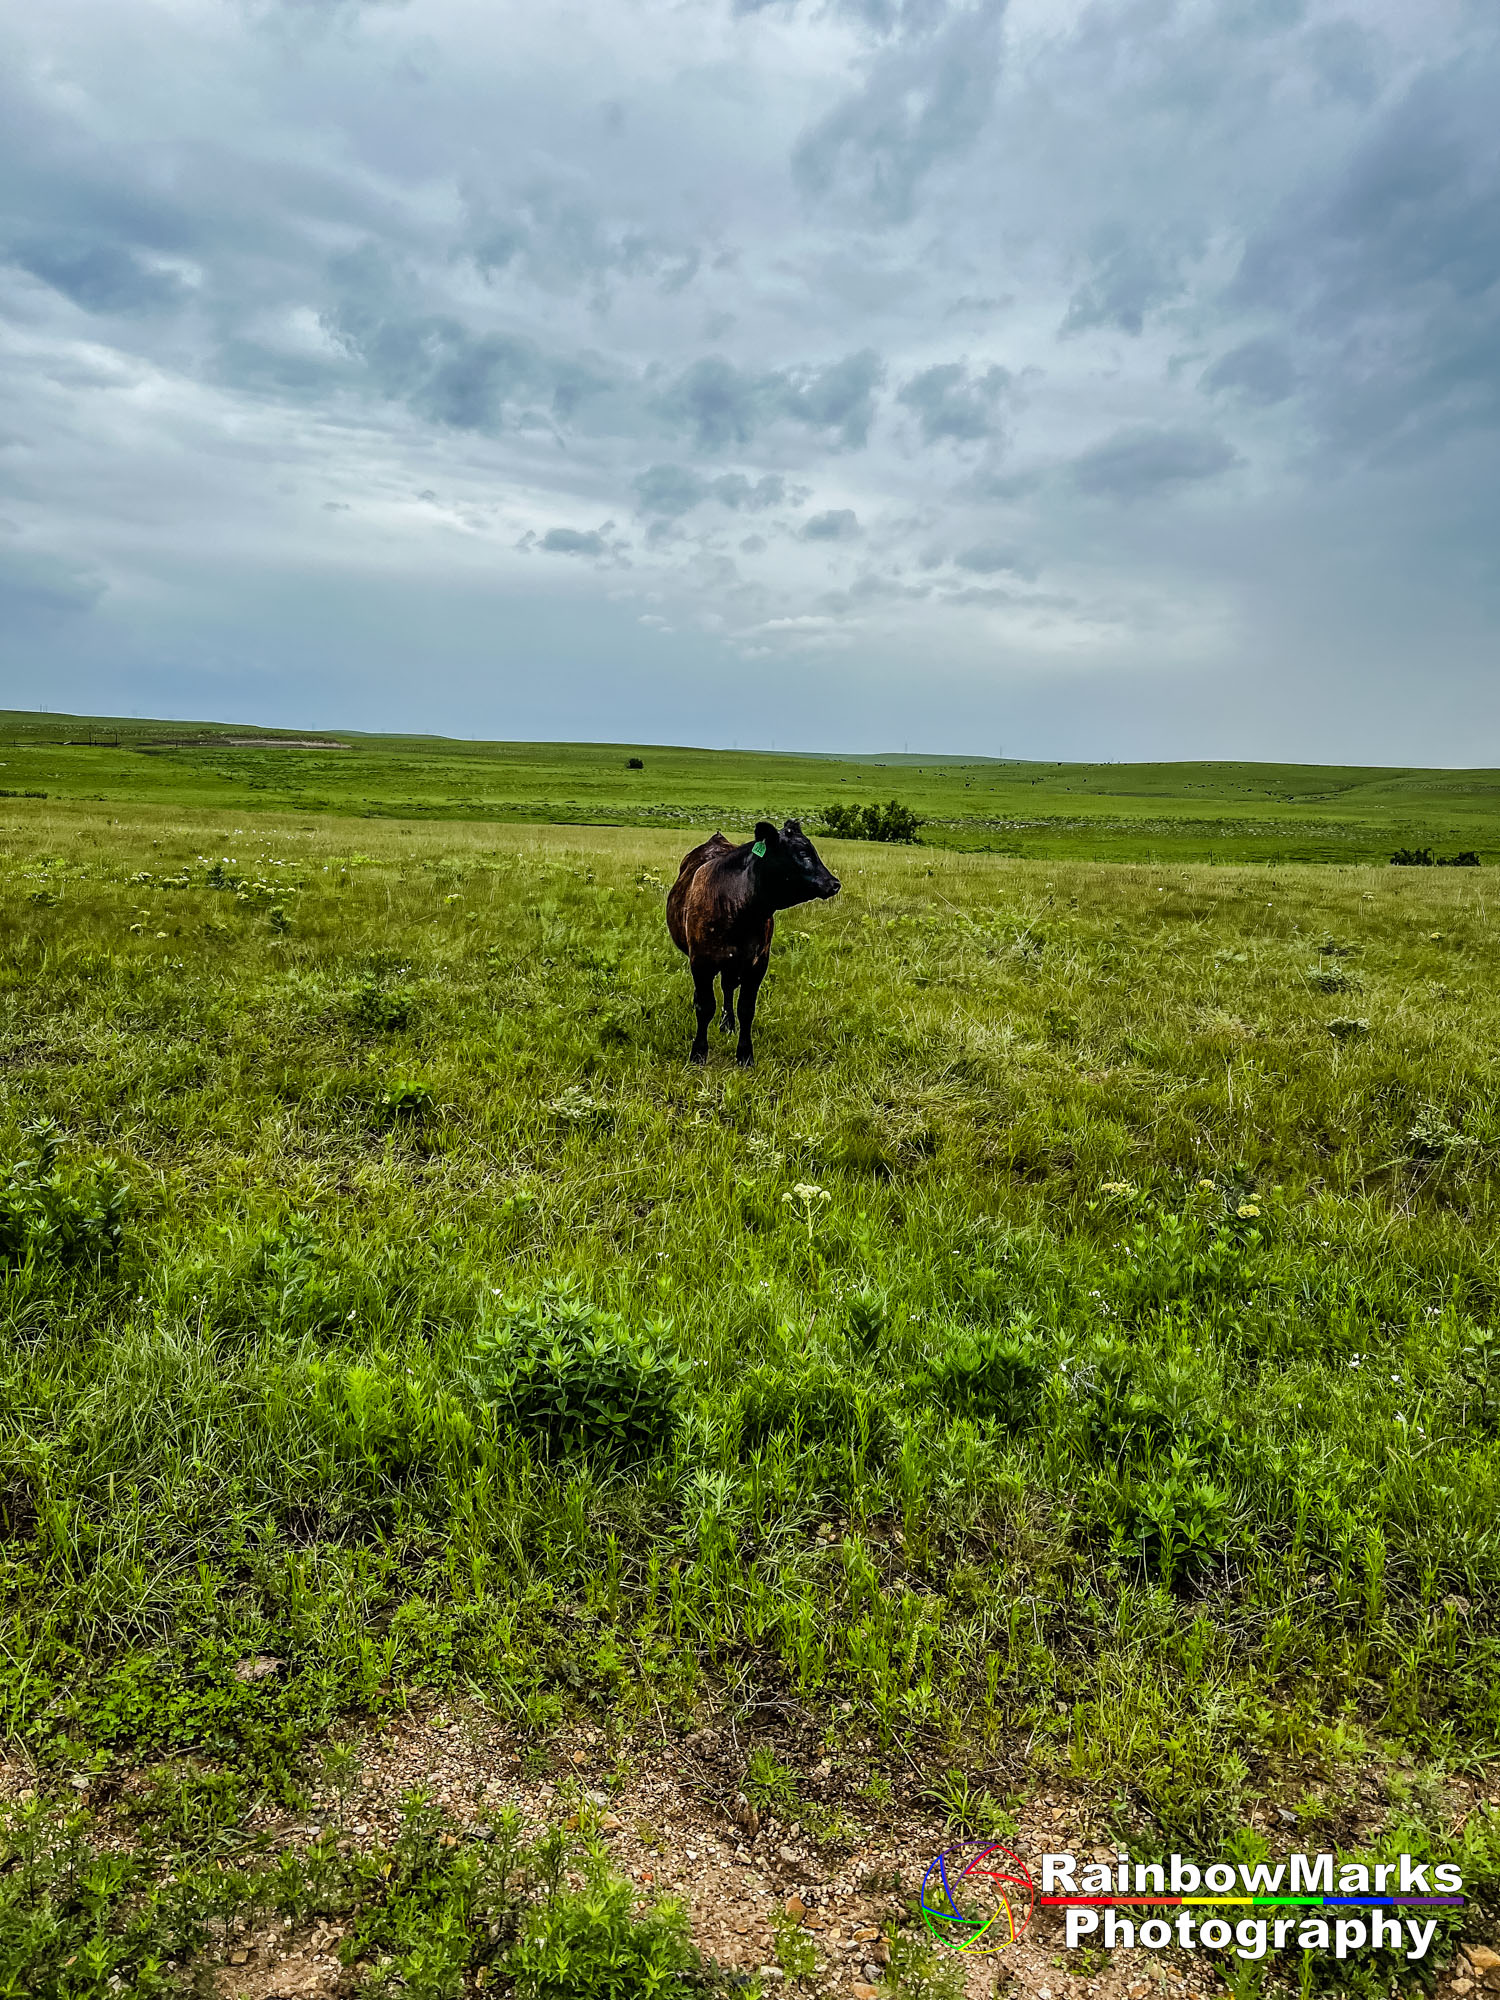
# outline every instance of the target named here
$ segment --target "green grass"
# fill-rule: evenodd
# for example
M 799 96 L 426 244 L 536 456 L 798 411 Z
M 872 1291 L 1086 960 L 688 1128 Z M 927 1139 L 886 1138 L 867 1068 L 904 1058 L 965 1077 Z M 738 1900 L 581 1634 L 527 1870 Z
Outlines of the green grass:
M 39 1760 L 47 1783 L 190 1754 L 223 1785 L 294 1798 L 330 1725 L 387 1711 L 419 1690 L 471 1689 L 538 1738 L 579 1714 L 672 1722 L 787 1696 L 920 1771 L 965 1823 L 1004 1809 L 954 1768 L 1082 1789 L 1136 1851 L 1220 1849 L 1269 1812 L 1308 1850 L 1380 1838 L 1454 1850 L 1442 1782 L 1490 1771 L 1500 1724 L 1500 1346 L 1495 1327 L 1500 1010 L 1485 871 L 1121 866 L 830 843 L 845 893 L 783 920 L 749 1074 L 716 1046 L 706 1073 L 689 1070 L 690 986 L 662 922 L 681 832 L 418 824 L 28 800 L 5 813 L 0 946 L 0 1729 Z M 201 1859 L 248 1794 L 209 1792 L 173 1809 L 179 1844 Z M 33 1967 L 0 1921 L 0 1970 Z M 235 1664 L 263 1653 L 281 1670 L 247 1681 Z M 1472 1866 L 1488 1868 L 1482 1815 L 1468 1833 Z
M 24 815 L 38 802 L 27 797 L 199 809 L 525 824 L 611 824 L 705 832 L 716 826 L 745 828 L 766 813 L 800 815 L 813 828 L 830 805 L 883 803 L 894 797 L 924 820 L 923 845 L 1036 859 L 1385 863 L 1398 847 L 1500 854 L 1500 772 L 1380 769 L 1237 763 L 1102 765 L 890 758 L 844 759 L 632 745 L 490 743 L 333 732 L 336 747 L 276 747 L 296 734 L 228 726 L 45 716 L 0 711 L 0 794 Z

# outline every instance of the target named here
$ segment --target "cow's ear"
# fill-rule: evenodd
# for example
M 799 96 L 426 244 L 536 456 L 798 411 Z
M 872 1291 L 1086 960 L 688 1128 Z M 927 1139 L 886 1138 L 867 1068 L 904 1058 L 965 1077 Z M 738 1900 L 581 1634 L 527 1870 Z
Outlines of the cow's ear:
M 783 829 L 784 834 L 790 836 L 800 836 L 803 830 L 800 821 L 796 819 L 788 819 L 785 823 Z
M 777 830 L 772 823 L 763 820 L 757 823 L 754 830 L 757 843 L 775 842 L 779 837 Z

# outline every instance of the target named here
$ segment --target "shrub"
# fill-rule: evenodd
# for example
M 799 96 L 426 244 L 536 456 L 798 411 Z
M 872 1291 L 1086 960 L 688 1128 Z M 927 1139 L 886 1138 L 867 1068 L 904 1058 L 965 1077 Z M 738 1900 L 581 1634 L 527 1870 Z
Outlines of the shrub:
M 1390 865 L 1406 866 L 1477 867 L 1481 865 L 1479 854 L 1472 850 L 1464 850 L 1450 857 L 1434 857 L 1431 848 L 1408 849 L 1399 847 L 1392 855 Z
M 1354 976 L 1336 965 L 1315 965 L 1309 969 L 1306 975 L 1308 984 L 1318 991 L 1331 994 L 1355 990 L 1359 983 Z
M 308 1219 L 294 1216 L 281 1225 L 266 1228 L 240 1252 L 221 1300 L 220 1313 L 224 1325 L 242 1333 L 262 1326 L 302 1333 L 328 1333 L 344 1325 L 353 1303 L 346 1278 L 331 1250 Z
M 1015 1428 L 1023 1424 L 1033 1411 L 1046 1371 L 1046 1363 L 1030 1342 L 992 1330 L 965 1335 L 914 1375 L 908 1385 L 909 1393 L 956 1413 L 992 1416 Z
M 889 1297 L 884 1291 L 871 1287 L 866 1287 L 845 1299 L 843 1315 L 846 1333 L 852 1345 L 862 1354 L 868 1354 L 886 1338 L 891 1325 L 891 1310 Z
M 1174 1453 L 1168 1465 L 1141 1472 L 1128 1467 L 1107 1470 L 1095 1476 L 1085 1504 L 1086 1517 L 1107 1531 L 1115 1553 L 1137 1555 L 1151 1575 L 1167 1586 L 1186 1581 L 1206 1568 L 1225 1548 L 1232 1534 L 1230 1497 L 1224 1489 L 1202 1474 L 1187 1453 Z
M 399 983 L 387 983 L 377 975 L 370 975 L 357 986 L 350 1004 L 350 1019 L 355 1028 L 366 1033 L 387 1033 L 402 1030 L 410 1026 L 415 1014 L 415 996 L 410 987 Z
M 1434 1163 L 1460 1157 L 1475 1150 L 1475 1141 L 1453 1126 L 1437 1106 L 1427 1105 L 1422 1107 L 1418 1116 L 1406 1135 L 1406 1156 L 1411 1162 Z
M 593 1863 L 583 1889 L 563 1892 L 550 1902 L 529 1912 L 520 1937 L 503 1963 L 517 2000 L 632 2000 L 649 1995 L 654 2000 L 701 2000 L 705 1991 L 723 1991 L 718 1979 L 707 1973 L 691 1941 L 685 1912 L 675 1899 L 664 1899 L 640 1917 L 633 1915 L 634 1885 L 607 1874 L 601 1864 Z
M 1091 1457 L 1118 1467 L 1153 1465 L 1187 1456 L 1194 1465 L 1213 1465 L 1225 1446 L 1223 1421 L 1205 1410 L 1205 1390 L 1201 1378 L 1184 1362 L 1144 1360 L 1126 1345 L 1105 1347 L 1091 1366 L 1079 1372 L 1078 1382 L 1083 1393 L 1084 1429 Z
M 1356 1017 L 1337 1017 L 1327 1022 L 1327 1030 L 1336 1040 L 1353 1040 L 1363 1038 L 1370 1033 L 1370 1023 L 1368 1018 Z
M 0 1268 L 32 1262 L 99 1268 L 118 1262 L 130 1192 L 109 1170 L 71 1170 L 59 1165 L 60 1135 L 51 1121 L 40 1121 L 27 1132 L 30 1151 L 0 1172 Z
M 764 1366 L 751 1370 L 738 1395 L 741 1444 L 748 1449 L 760 1446 L 776 1435 L 797 1444 L 846 1446 L 863 1451 L 884 1449 L 890 1438 L 890 1424 L 885 1411 L 863 1386 L 841 1375 L 822 1361 L 791 1367 Z
M 831 837 L 909 844 L 915 843 L 921 821 L 913 811 L 893 799 L 884 806 L 874 803 L 862 806 L 855 804 L 834 804 L 825 809 L 823 831 Z
M 644 770 L 644 765 L 643 760 L 638 757 L 631 757 L 626 760 L 626 768 L 630 770 Z
M 481 1395 L 500 1419 L 550 1454 L 596 1452 L 623 1460 L 638 1460 L 668 1449 L 679 1423 L 684 1364 L 626 1330 L 618 1316 L 603 1312 L 556 1288 L 533 1302 L 509 1305 L 502 1326 L 477 1338 L 475 1380 Z

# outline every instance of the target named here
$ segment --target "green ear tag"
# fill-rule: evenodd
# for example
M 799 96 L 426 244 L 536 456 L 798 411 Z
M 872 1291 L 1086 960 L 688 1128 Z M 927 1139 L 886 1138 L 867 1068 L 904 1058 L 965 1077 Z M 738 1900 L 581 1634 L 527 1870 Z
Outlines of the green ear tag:
M 766 845 L 764 840 L 760 840 L 755 842 L 752 848 L 752 854 L 758 858 L 764 858 L 766 851 Z

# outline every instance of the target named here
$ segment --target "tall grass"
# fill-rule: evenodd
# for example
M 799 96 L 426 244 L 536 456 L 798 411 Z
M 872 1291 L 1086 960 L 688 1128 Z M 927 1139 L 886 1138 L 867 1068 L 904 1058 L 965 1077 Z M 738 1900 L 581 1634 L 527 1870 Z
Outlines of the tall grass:
M 968 1760 L 1093 1786 L 1132 1838 L 1227 1839 L 1273 1800 L 1309 1841 L 1354 1837 L 1359 1770 L 1481 1769 L 1499 1731 L 1500 1425 L 1494 1263 L 1497 1152 L 1495 941 L 1483 872 L 1055 866 L 830 844 L 844 895 L 782 920 L 754 1071 L 687 1068 L 691 991 L 662 919 L 680 839 L 646 833 L 167 817 L 104 811 L 30 820 L 5 857 L 0 953 L 0 1727 L 63 1772 L 187 1748 L 292 1788 L 309 1738 L 340 1715 L 378 1713 L 418 1686 L 468 1685 L 539 1733 L 586 1709 L 671 1718 L 788 1692 L 933 1770 Z M 629 1453 L 609 1448 L 626 1391 L 653 1412 Z M 235 1664 L 260 1654 L 280 1670 L 246 1681 Z

